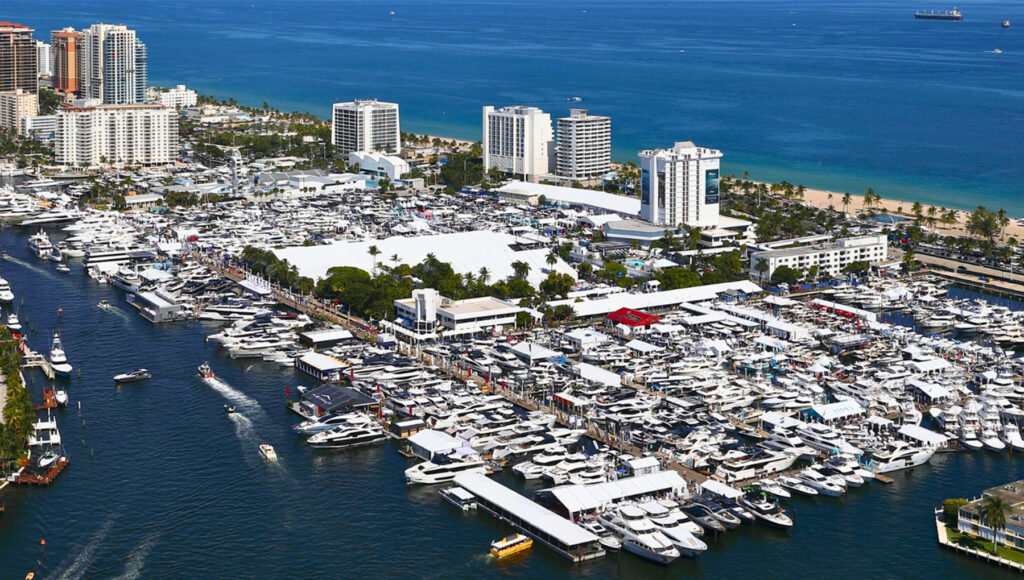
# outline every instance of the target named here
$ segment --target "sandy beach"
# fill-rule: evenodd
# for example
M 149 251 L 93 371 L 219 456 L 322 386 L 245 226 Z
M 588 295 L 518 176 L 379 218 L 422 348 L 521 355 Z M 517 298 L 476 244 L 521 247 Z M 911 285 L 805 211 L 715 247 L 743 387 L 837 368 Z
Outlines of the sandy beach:
M 864 207 L 864 198 L 863 193 L 851 195 L 849 207 L 843 208 L 843 193 L 807 188 L 804 193 L 803 203 L 826 209 L 831 207 L 837 211 L 846 211 L 853 216 Z M 880 212 L 912 218 L 914 201 L 899 200 L 882 198 L 873 208 Z M 938 234 L 967 235 L 965 225 L 972 212 L 964 210 L 957 210 L 958 223 L 952 226 L 938 222 L 934 229 Z M 1005 232 L 1005 240 L 1014 237 L 1019 241 L 1024 239 L 1024 227 L 1017 224 L 1016 218 L 1008 216 L 1010 220 Z M 937 211 L 936 218 L 941 217 L 947 208 L 940 206 L 935 206 Z M 927 216 L 930 206 L 922 203 L 922 215 Z M 999 207 L 990 207 L 986 205 L 987 209 L 994 212 L 998 211 Z

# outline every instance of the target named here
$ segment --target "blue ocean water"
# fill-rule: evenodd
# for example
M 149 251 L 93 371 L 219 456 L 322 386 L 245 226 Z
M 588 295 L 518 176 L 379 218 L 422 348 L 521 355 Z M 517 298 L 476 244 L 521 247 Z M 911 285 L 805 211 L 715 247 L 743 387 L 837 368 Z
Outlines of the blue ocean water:
M 21 21 L 42 32 L 68 25 L 82 27 L 98 20 L 130 24 L 149 46 L 151 80 L 158 84 L 185 83 L 207 93 L 257 106 L 266 100 L 277 107 L 329 115 L 331 102 L 374 97 L 401 103 L 403 129 L 479 139 L 481 105 L 530 104 L 558 115 L 567 114 L 569 96 L 580 96 L 592 113 L 612 116 L 614 157 L 630 161 L 640 149 L 670 146 L 676 140 L 690 140 L 725 151 L 725 172 L 857 193 L 870 186 L 885 197 L 971 208 L 979 204 L 1024 214 L 1024 2 L 1004 0 L 970 0 L 958 3 L 966 18 L 961 23 L 914 20 L 915 9 L 950 9 L 943 2 L 804 0 L 769 2 L 758 0 L 586 0 L 456 0 L 445 2 L 354 0 L 180 0 L 175 2 L 32 0 L 8 0 L 4 18 Z M 1015 24 L 1007 30 L 998 25 L 1006 18 Z
M 539 545 L 523 559 L 500 565 L 485 555 L 490 541 L 510 531 L 484 514 L 463 514 L 438 498 L 438 486 L 407 488 L 402 471 L 409 465 L 392 442 L 347 452 L 316 452 L 290 430 L 298 418 L 283 406 L 284 388 L 306 382 L 292 371 L 222 357 L 203 337 L 216 329 L 196 322 L 152 325 L 137 315 L 117 289 L 91 281 L 76 262 L 70 275 L 55 272 L 51 262 L 40 262 L 27 249 L 25 233 L 3 228 L 0 245 L 10 256 L 0 260 L 0 274 L 10 282 L 30 346 L 46 351 L 51 331 L 59 329 L 76 376 L 60 383 L 70 391 L 71 407 L 55 412 L 72 463 L 51 487 L 9 489 L 0 523 L 0 578 L 21 578 L 31 570 L 40 578 L 453 578 L 508 577 L 781 578 L 814 574 L 837 578 L 1010 578 L 1010 573 L 937 547 L 931 509 L 947 497 L 973 496 L 988 487 L 1024 477 L 1021 457 L 990 453 L 944 455 L 919 468 L 895 474 L 893 485 L 871 483 L 839 499 L 794 499 L 789 507 L 797 525 L 787 534 L 751 524 L 717 539 L 698 560 L 682 560 L 665 569 L 625 554 L 575 566 Z M 143 365 L 155 375 L 144 383 L 115 388 L 111 376 Z M 274 445 L 281 459 L 277 466 L 262 462 L 256 446 L 263 441 Z M 195 367 L 208 359 L 219 378 L 210 384 L 196 377 Z M 497 479 L 528 494 L 540 487 L 499 473 Z M 37 394 L 47 381 L 35 370 L 25 377 Z M 221 406 L 235 404 L 238 413 L 226 417 Z M 107 299 L 115 308 L 106 312 L 95 305 Z

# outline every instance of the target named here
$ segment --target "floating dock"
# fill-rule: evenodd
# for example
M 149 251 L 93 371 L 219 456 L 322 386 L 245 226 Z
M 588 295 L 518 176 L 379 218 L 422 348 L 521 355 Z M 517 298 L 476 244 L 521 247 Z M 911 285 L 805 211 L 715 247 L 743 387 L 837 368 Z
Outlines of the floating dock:
M 66 468 L 69 463 L 69 459 L 65 456 L 61 456 L 58 460 L 43 473 L 22 473 L 14 477 L 13 483 L 25 485 L 37 485 L 46 486 L 50 485 L 57 476 Z

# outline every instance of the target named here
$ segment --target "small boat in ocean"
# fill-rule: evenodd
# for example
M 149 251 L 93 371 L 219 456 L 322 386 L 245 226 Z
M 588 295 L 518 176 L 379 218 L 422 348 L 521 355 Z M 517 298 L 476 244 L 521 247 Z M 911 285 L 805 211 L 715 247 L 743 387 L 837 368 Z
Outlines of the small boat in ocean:
M 533 541 L 530 537 L 516 533 L 498 540 L 492 541 L 491 544 L 490 554 L 497 558 L 503 558 L 529 550 L 532 547 Z
M 69 273 L 71 271 L 70 267 L 66 264 L 62 262 L 60 262 L 55 268 L 57 272 L 65 273 Z
M 60 458 L 59 454 L 52 450 L 50 450 L 40 457 L 38 465 L 43 468 L 48 467 L 54 463 Z
M 13 311 L 7 314 L 6 321 L 6 325 L 10 330 L 15 331 L 19 331 L 23 328 L 18 317 Z
M 212 369 L 208 363 L 204 361 L 197 369 L 198 375 L 205 379 L 214 378 L 215 374 Z
M 234 413 L 236 409 L 234 405 L 223 404 L 223 408 L 226 414 L 230 414 Z
M 108 310 L 112 308 L 112 307 L 107 300 L 101 300 L 97 305 L 97 307 L 101 309 Z
M 65 389 L 60 389 L 55 391 L 55 400 L 58 405 L 64 407 L 68 406 L 69 398 L 67 393 Z
M 273 446 L 269 444 L 259 444 L 259 450 L 260 454 L 268 461 L 277 461 L 278 457 L 275 450 Z
M 113 380 L 117 383 L 128 383 L 146 380 L 152 377 L 151 373 L 146 368 L 139 368 L 130 372 L 119 374 L 113 377 Z
M 1010 26 L 1010 21 L 1007 19 L 1006 19 L 1002 21 L 1001 26 L 1004 28 L 1009 28 Z
M 577 96 L 571 96 L 566 99 L 566 102 L 582 102 L 584 98 Z

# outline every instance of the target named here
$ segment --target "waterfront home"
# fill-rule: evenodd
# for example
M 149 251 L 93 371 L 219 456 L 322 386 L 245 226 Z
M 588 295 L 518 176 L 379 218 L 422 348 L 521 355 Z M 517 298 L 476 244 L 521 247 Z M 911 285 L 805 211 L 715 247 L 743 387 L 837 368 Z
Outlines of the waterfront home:
M 999 543 L 1020 549 L 1024 549 L 1024 479 L 1006 484 L 985 490 L 980 498 L 960 507 L 958 514 L 958 528 L 960 532 L 976 535 L 991 541 L 994 535 L 993 531 L 987 524 L 980 514 L 985 497 L 1000 497 L 1011 507 L 1006 516 L 1005 528 L 1000 530 L 996 538 Z

